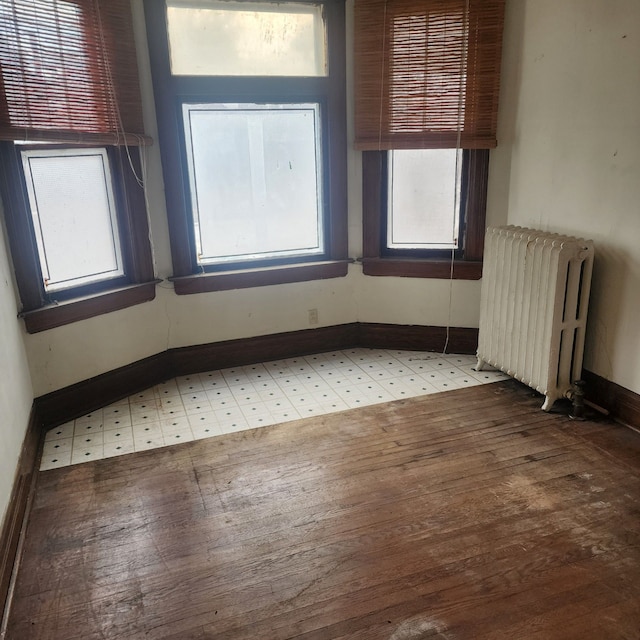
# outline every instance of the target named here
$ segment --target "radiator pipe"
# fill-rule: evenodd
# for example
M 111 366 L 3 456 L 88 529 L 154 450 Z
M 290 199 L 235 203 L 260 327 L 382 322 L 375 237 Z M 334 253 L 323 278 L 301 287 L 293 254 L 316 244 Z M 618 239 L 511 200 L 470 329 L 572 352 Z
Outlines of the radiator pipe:
M 604 416 L 608 416 L 610 415 L 610 411 L 603 407 L 585 398 L 584 403 L 586 406 L 603 415 Z

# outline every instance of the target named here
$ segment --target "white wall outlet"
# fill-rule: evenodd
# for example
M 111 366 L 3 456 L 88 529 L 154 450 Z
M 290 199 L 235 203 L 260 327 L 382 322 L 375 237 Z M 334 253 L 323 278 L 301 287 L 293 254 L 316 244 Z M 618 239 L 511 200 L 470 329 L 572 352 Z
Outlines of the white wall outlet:
M 318 312 L 317 308 L 312 309 L 308 310 L 308 319 L 309 325 L 314 325 L 318 324 Z

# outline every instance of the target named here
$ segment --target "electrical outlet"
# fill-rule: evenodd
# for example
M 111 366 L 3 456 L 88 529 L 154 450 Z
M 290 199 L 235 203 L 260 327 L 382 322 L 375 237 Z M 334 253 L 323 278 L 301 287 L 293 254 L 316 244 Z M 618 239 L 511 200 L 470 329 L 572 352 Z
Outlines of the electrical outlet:
M 317 308 L 312 309 L 308 310 L 308 319 L 309 325 L 313 325 L 318 324 L 318 312 Z

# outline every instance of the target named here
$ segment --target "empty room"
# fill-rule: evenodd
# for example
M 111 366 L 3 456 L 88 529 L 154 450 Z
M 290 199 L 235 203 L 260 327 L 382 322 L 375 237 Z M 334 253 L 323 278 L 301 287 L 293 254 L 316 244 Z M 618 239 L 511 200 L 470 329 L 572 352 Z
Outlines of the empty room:
M 422 640 L 640 640 L 640 3 L 629 0 L 0 0 L 0 412 L 0 639 L 5 640 Z

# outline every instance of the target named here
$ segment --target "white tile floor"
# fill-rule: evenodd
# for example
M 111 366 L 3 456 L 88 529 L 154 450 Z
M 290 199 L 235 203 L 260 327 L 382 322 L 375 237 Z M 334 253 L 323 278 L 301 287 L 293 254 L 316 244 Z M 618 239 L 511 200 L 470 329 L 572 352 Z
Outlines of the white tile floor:
M 487 383 L 508 378 L 499 371 L 474 371 L 476 360 L 473 356 L 390 350 L 351 349 L 190 375 L 173 379 L 55 428 L 47 433 L 40 470 L 46 470 L 119 455 L 332 412 Z

